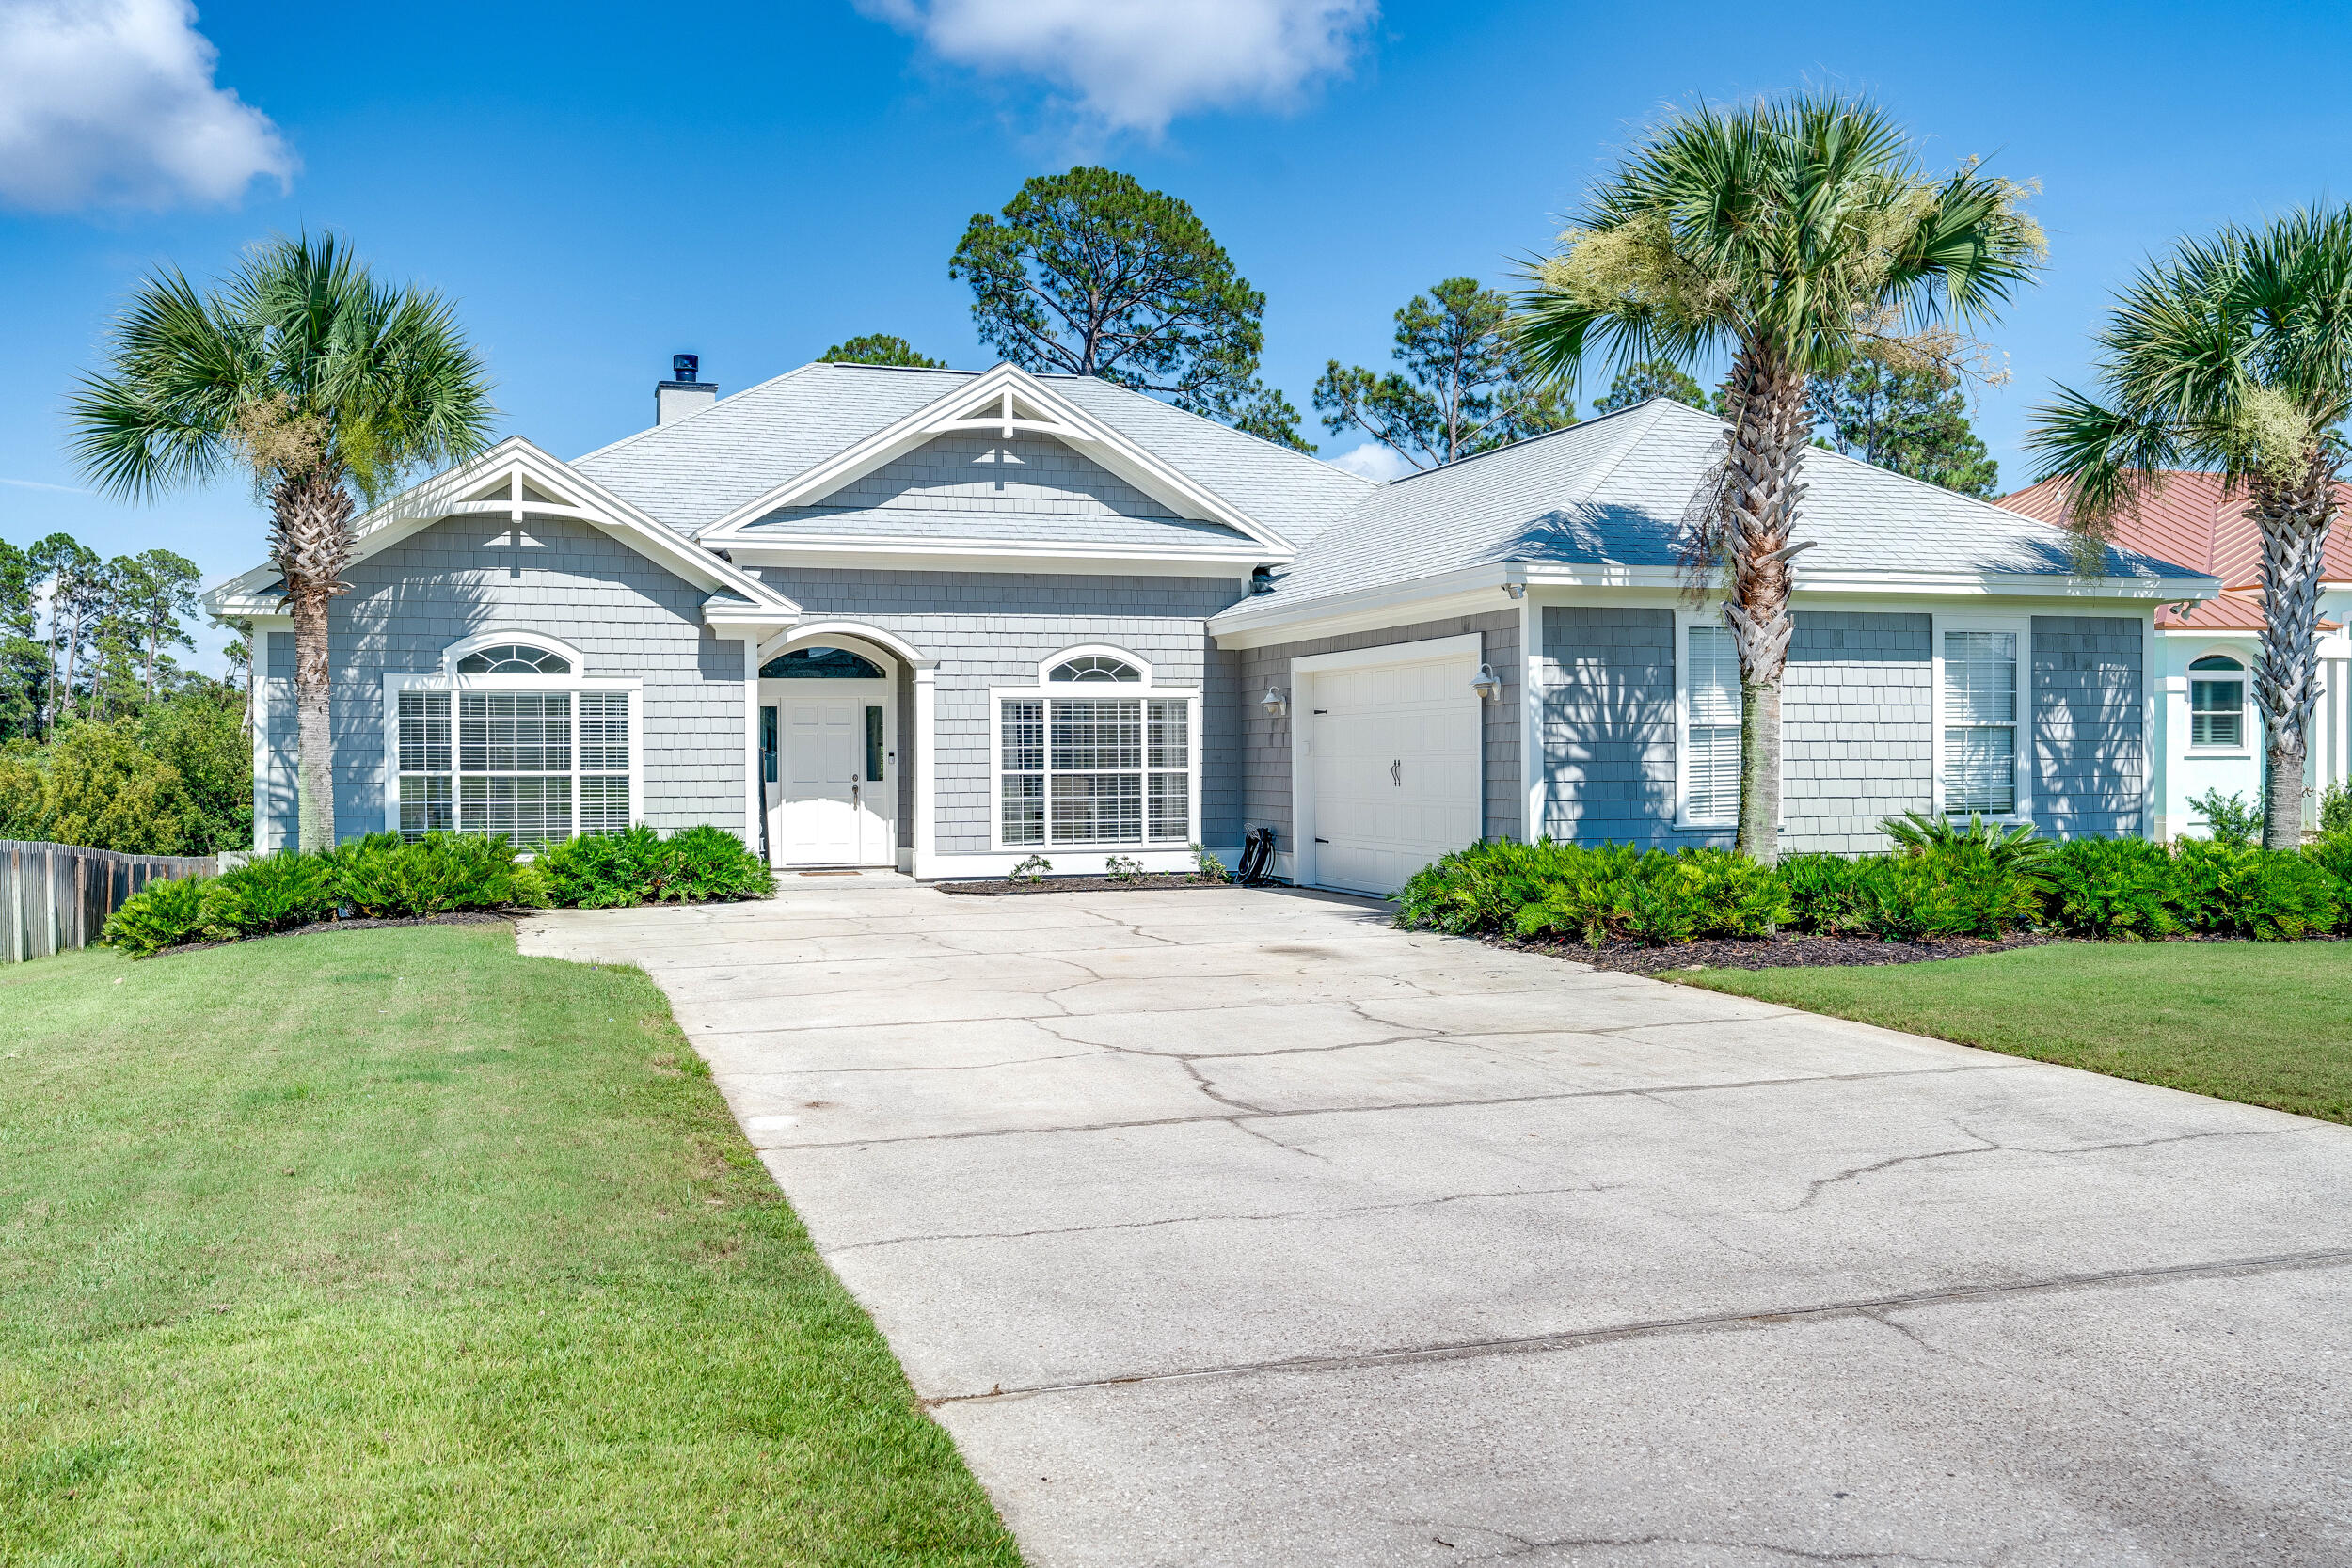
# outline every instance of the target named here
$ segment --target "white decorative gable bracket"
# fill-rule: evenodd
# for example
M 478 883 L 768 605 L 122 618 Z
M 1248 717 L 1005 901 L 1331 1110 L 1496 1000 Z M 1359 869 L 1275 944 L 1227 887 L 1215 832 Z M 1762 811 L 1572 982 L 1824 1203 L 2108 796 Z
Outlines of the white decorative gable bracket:
M 1046 436 L 1077 445 L 1090 444 L 1094 437 L 1075 425 L 1050 414 L 1024 415 L 1017 410 L 1014 389 L 1008 384 L 997 396 L 1000 405 L 993 416 L 981 416 L 976 408 L 933 421 L 923 428 L 926 436 L 963 433 L 995 434 L 1000 439 L 1009 440 L 1021 434 Z
M 453 517 L 494 516 L 509 531 L 497 542 L 523 545 L 526 518 L 564 518 L 588 524 L 712 594 L 704 617 L 712 626 L 734 621 L 786 625 L 798 616 L 798 607 L 729 562 L 694 544 L 520 437 L 510 437 L 468 463 L 421 482 L 354 521 L 358 546 L 354 561 L 363 560 L 435 524 Z M 205 595 L 217 613 L 275 614 L 284 611 L 266 593 L 278 575 L 274 564 L 264 563 L 238 576 Z

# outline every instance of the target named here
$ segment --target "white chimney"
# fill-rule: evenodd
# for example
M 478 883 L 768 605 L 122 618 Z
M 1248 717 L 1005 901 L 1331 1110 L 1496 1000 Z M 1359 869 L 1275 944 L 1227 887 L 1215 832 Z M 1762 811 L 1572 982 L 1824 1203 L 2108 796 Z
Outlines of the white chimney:
M 657 383 L 657 425 L 668 424 L 709 406 L 718 399 L 716 385 L 698 380 L 699 356 L 691 354 L 674 355 L 674 378 Z

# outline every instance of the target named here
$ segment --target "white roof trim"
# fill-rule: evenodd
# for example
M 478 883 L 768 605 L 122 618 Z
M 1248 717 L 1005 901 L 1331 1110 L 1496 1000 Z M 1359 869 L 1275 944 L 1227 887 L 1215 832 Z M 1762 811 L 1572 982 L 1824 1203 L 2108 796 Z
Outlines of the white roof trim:
M 1276 558 L 1286 559 L 1295 548 L 1287 539 L 1016 366 L 1003 362 L 720 517 L 696 532 L 699 543 L 716 546 L 754 543 L 755 536 L 741 531 L 769 514 L 784 507 L 810 505 L 946 432 L 986 431 L 1007 438 L 1016 433 L 1039 434 L 1064 441 L 1185 518 L 1220 523 L 1256 541 Z
M 741 606 L 706 606 L 706 620 L 779 622 L 798 617 L 801 609 L 749 574 L 675 532 L 522 437 L 513 436 L 469 462 L 421 482 L 356 519 L 356 563 L 441 520 L 463 516 L 501 516 L 517 527 L 530 515 L 564 517 L 592 525 L 707 591 L 725 593 L 745 601 Z M 280 576 L 276 563 L 264 562 L 213 590 L 204 600 L 218 614 L 284 613 L 282 596 L 261 593 Z M 503 481 L 503 499 L 483 494 Z M 526 486 L 548 499 L 526 497 Z
M 1439 613 L 1438 601 L 1511 583 L 1543 586 L 1680 592 L 1686 584 L 1681 571 L 1675 567 L 1512 562 L 1490 563 L 1366 589 L 1269 606 L 1248 597 L 1211 617 L 1207 626 L 1222 646 L 1246 646 L 1309 634 L 1299 629 L 1369 615 L 1384 625 L 1398 607 L 1412 607 L 1413 616 L 1425 619 Z M 2221 590 L 2217 578 L 2108 577 L 2087 579 L 2065 574 L 2020 573 L 1804 572 L 1801 567 L 1793 588 L 1799 597 L 1824 594 L 1978 596 L 2133 600 L 2160 604 L 2212 598 Z

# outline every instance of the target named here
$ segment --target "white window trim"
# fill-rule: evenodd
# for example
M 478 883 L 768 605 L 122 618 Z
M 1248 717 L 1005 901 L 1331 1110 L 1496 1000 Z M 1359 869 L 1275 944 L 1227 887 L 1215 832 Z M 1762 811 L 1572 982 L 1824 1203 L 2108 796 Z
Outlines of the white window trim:
M 2260 716 L 2252 702 L 2252 660 L 2241 650 L 2224 645 L 2209 647 L 2192 654 L 2183 666 L 2183 753 L 2185 757 L 2203 761 L 2248 760 L 2258 754 L 2250 737 L 2254 735 Z M 2241 739 L 2235 745 L 2224 746 L 2197 743 L 2194 738 L 2195 717 L 2194 686 L 2201 680 L 2209 682 L 2216 679 L 2235 679 L 2240 687 L 2239 727 Z M 2235 677 L 2220 672 L 2199 672 L 2193 667 L 2197 659 L 2217 657 L 2232 659 L 2239 668 Z
M 1155 684 L 1152 666 L 1126 650 L 1107 645 L 1081 645 L 1059 652 L 1039 663 L 1036 686 L 993 689 L 989 694 L 989 839 L 992 852 L 1025 855 L 1096 857 L 1110 854 L 1169 853 L 1201 841 L 1202 704 L 1200 687 L 1164 687 Z M 1003 836 L 1003 705 L 1009 701 L 1056 701 L 1089 700 L 1184 701 L 1187 705 L 1187 823 L 1184 843 L 1136 841 L 1057 846 L 1051 843 L 1051 803 L 1048 784 L 1047 843 L 1008 845 Z M 1048 682 L 1049 672 L 1069 659 L 1089 655 L 1117 657 L 1136 667 L 1144 678 L 1139 682 Z
M 2016 639 L 2016 674 L 2015 737 L 2012 759 L 2015 806 L 2009 814 L 1981 814 L 1985 821 L 2006 825 L 2033 825 L 2035 801 L 2036 713 L 2033 680 L 2034 657 L 2031 611 L 2005 614 L 1957 613 L 1939 610 L 1931 612 L 1931 738 L 1933 811 L 1938 818 L 1946 817 L 1946 676 L 1945 634 L 1948 631 L 2000 631 L 2013 633 Z
M 571 681 L 586 669 L 586 659 L 578 648 L 549 636 L 526 629 L 517 628 L 487 631 L 471 635 L 444 648 L 441 660 L 442 673 L 456 679 L 456 665 L 467 656 L 487 648 L 510 644 L 527 644 L 562 656 L 569 661 L 574 675 L 530 677 L 559 682 Z M 465 679 L 503 679 L 511 677 L 469 676 Z
M 410 689 L 444 691 L 451 694 L 453 811 L 455 807 L 454 789 L 458 715 L 456 694 L 469 691 L 565 691 L 590 693 L 625 693 L 629 695 L 628 780 L 631 826 L 644 822 L 645 812 L 643 755 L 644 723 L 643 684 L 641 678 L 532 675 L 455 675 L 455 660 L 478 647 L 526 641 L 573 657 L 578 670 L 577 653 L 547 636 L 516 632 L 469 639 L 445 651 L 439 673 L 386 673 L 383 678 L 382 715 L 385 746 L 381 779 L 385 832 L 400 832 L 399 694 Z M 578 778 L 577 728 L 572 776 Z M 574 789 L 574 822 L 577 830 L 579 791 Z
M 1715 832 L 1738 828 L 1739 813 L 1736 797 L 1732 815 L 1722 819 L 1692 816 L 1690 781 L 1691 681 L 1690 632 L 1696 627 L 1716 627 L 1730 631 L 1719 603 L 1696 609 L 1679 605 L 1675 610 L 1673 661 L 1675 686 L 1674 743 L 1675 768 L 1675 806 L 1673 827 L 1678 832 Z M 1784 756 L 1787 726 L 1784 707 L 1782 735 Z M 1744 731 L 1745 716 L 1743 711 L 1740 727 Z

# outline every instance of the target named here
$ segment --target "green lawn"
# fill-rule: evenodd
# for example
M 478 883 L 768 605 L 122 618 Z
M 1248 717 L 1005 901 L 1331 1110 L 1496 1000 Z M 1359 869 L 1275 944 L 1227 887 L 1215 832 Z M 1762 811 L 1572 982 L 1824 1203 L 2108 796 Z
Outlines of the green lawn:
M 1987 956 L 1901 966 L 1677 972 L 1671 979 L 2024 1056 L 2342 1122 L 2352 1122 L 2352 942 L 2058 943 Z
M 283 938 L 133 963 L 103 951 L 0 968 L 0 1563 L 1018 1564 L 1015 1548 L 944 1433 L 918 1409 L 882 1338 L 817 1257 L 643 974 L 518 957 L 505 927 L 437 927 Z

